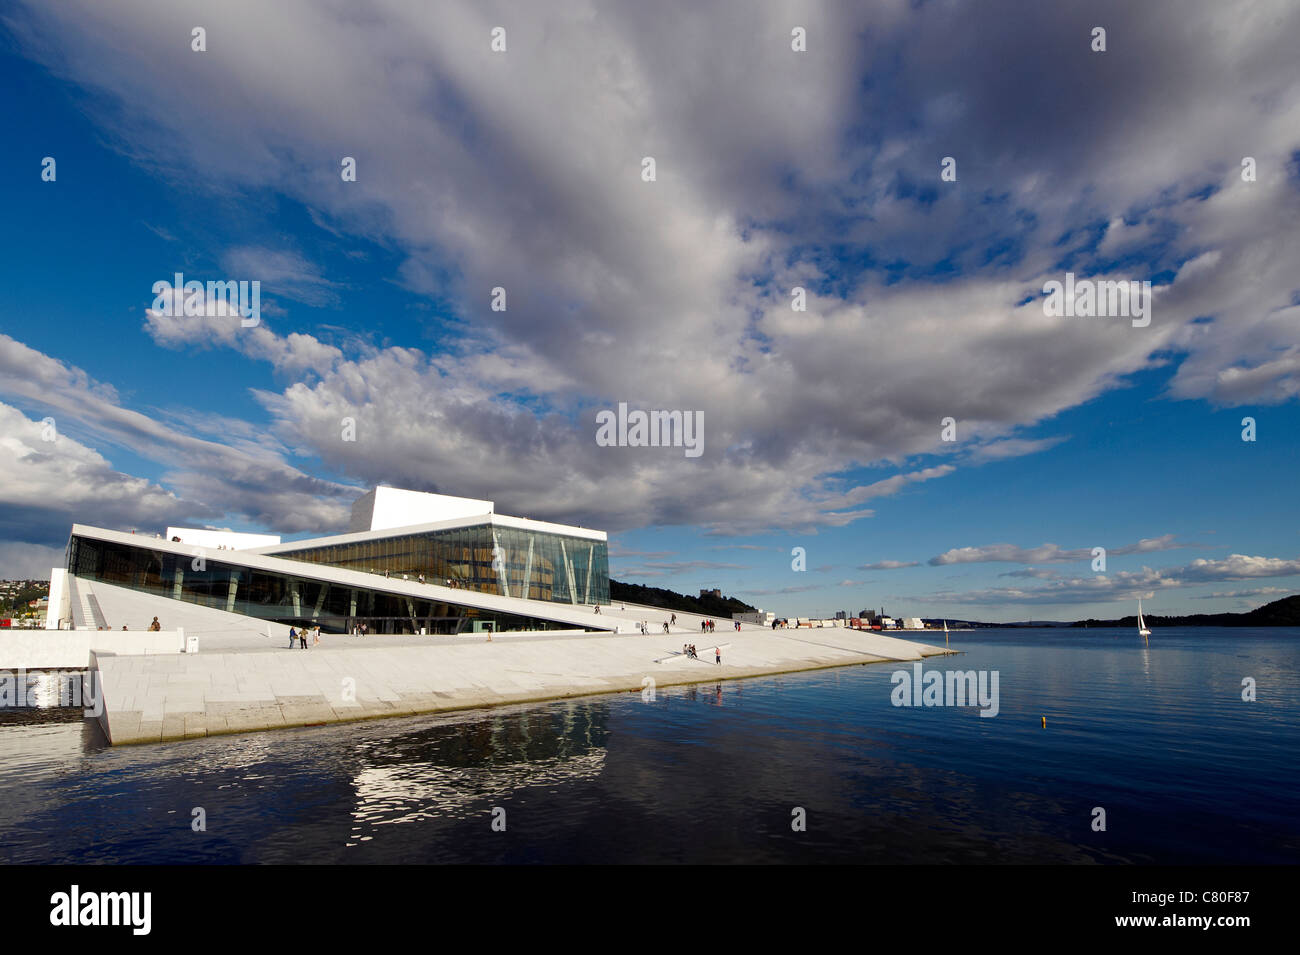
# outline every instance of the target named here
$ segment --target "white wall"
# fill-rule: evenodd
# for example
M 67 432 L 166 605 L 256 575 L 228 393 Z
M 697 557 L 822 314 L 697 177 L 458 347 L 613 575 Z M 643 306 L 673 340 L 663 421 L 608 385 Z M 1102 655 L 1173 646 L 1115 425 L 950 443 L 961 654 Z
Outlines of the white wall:
M 65 568 L 52 568 L 51 573 L 48 606 L 47 604 L 46 630 L 56 630 L 61 629 L 61 621 L 65 620 L 71 621 L 70 590 L 68 586 L 68 576 Z
M 121 655 L 176 654 L 184 650 L 184 633 L 183 629 L 170 631 L 94 631 L 0 630 L 0 670 L 32 669 L 80 669 L 88 666 L 91 650 Z
M 193 546 L 214 549 L 223 547 L 229 549 L 238 549 L 278 545 L 281 541 L 280 536 L 204 529 L 177 527 L 167 527 L 165 538 L 170 542 L 173 537 L 179 537 L 182 543 Z
M 381 530 L 467 517 L 493 514 L 494 503 L 490 501 L 426 493 L 384 486 L 380 486 L 359 499 L 354 506 L 352 525 L 355 530 Z

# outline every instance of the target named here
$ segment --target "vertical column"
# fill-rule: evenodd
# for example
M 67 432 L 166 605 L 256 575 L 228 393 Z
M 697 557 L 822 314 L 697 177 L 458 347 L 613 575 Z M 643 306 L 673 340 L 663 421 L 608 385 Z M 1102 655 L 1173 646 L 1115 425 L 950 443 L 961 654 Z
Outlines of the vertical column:
M 500 549 L 498 532 L 496 526 L 491 524 L 492 554 L 492 561 L 496 568 L 498 584 L 502 595 L 509 597 L 508 583 L 505 568 L 504 551 Z M 497 560 L 499 554 L 501 559 Z
M 522 584 L 521 597 L 528 598 L 531 592 L 531 570 L 533 558 L 534 542 L 535 537 L 533 533 L 529 531 L 527 557 Z
M 577 605 L 577 598 L 573 566 L 567 555 L 567 549 L 561 537 L 560 542 L 562 561 L 567 577 L 570 604 Z

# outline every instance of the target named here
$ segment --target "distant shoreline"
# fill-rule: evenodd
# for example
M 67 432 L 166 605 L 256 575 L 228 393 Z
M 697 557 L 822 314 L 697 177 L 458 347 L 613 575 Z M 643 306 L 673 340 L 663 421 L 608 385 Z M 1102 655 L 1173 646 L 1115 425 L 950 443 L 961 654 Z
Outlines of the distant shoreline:
M 1300 595 L 1290 595 L 1248 612 L 1168 616 L 1146 613 L 1143 618 L 1151 628 L 1192 627 L 1300 627 Z M 1106 621 L 1092 618 L 1076 621 L 1025 621 L 1002 623 L 946 619 L 950 628 L 957 626 L 974 629 L 1042 628 L 1121 628 L 1137 629 L 1136 614 Z M 942 626 L 940 618 L 924 618 L 927 624 Z

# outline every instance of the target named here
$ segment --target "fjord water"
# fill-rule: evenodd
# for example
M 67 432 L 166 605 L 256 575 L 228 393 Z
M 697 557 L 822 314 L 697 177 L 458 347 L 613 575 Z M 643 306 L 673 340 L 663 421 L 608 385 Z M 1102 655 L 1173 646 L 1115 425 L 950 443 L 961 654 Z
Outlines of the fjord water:
M 998 671 L 999 714 L 983 719 L 975 707 L 895 707 L 891 673 L 910 664 L 882 664 L 657 690 L 653 702 L 633 693 L 446 715 L 108 749 L 88 722 L 0 724 L 0 857 L 4 862 L 227 863 L 438 862 L 1287 863 L 1300 863 L 1300 630 L 1187 628 L 1155 631 L 1148 649 L 1131 630 L 1001 630 L 952 633 L 959 656 L 930 658 L 925 669 Z M 1095 807 L 1106 810 L 1106 831 L 1092 830 Z M 1242 680 L 1257 684 L 1255 702 L 1242 701 Z M 207 831 L 191 828 L 201 807 Z M 800 808 L 807 831 L 791 829 Z

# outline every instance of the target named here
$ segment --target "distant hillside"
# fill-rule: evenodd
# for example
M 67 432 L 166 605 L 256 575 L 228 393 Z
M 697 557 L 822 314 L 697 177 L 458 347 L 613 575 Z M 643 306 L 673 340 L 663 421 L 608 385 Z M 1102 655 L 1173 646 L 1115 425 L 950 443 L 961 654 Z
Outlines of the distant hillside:
M 1184 616 L 1166 616 L 1144 613 L 1145 622 L 1153 628 L 1181 626 L 1260 627 L 1287 626 L 1300 626 L 1300 595 L 1293 595 L 1272 602 L 1248 612 L 1236 613 L 1199 614 Z M 1136 614 L 1113 620 L 1089 620 L 1076 622 L 1070 626 L 1079 627 L 1136 627 Z
M 711 596 L 698 597 L 680 594 L 666 589 L 619 582 L 611 579 L 610 584 L 611 601 L 615 603 L 623 601 L 718 618 L 729 617 L 737 613 L 754 612 L 755 608 L 733 597 L 718 598 Z

